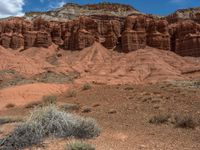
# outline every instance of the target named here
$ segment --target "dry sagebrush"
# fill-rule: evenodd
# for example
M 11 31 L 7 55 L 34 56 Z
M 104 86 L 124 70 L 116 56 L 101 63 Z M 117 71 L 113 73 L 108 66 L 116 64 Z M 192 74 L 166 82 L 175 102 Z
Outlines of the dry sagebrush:
M 84 118 L 62 111 L 58 110 L 56 106 L 50 105 L 51 106 L 41 107 L 36 109 L 32 112 L 30 116 L 25 122 L 20 125 L 12 132 L 3 139 L 1 141 L 1 149 L 7 149 L 11 150 L 18 149 L 30 146 L 34 144 L 38 144 L 39 143 L 45 138 L 50 136 L 57 137 L 65 137 L 86 138 L 90 138 L 98 136 L 100 134 L 100 130 L 96 122 L 92 119 L 88 118 Z

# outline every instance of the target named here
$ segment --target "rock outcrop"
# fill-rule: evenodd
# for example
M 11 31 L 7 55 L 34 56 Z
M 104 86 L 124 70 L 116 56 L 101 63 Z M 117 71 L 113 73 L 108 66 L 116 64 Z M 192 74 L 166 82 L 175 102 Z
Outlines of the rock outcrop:
M 192 20 L 198 23 L 200 23 L 200 7 L 195 7 L 197 8 L 182 9 L 180 9 L 175 12 L 171 14 L 164 18 L 167 20 L 168 20 L 169 23 L 175 23 L 181 21 L 188 20 Z
M 180 55 L 185 56 L 194 56 L 199 57 L 200 55 L 200 25 L 195 23 L 196 22 L 190 21 L 181 21 L 181 22 L 174 24 L 171 25 L 171 35 L 173 42 L 171 45 L 173 51 Z
M 54 44 L 66 50 L 81 50 L 94 44 L 94 42 L 98 42 L 108 49 L 115 49 L 124 52 L 129 52 L 144 48 L 148 46 L 164 50 L 169 50 L 183 56 L 200 56 L 200 26 L 197 20 L 192 19 L 188 21 L 187 19 L 170 21 L 169 18 L 163 18 L 150 15 L 146 15 L 138 13 L 131 14 L 129 13 L 125 16 L 121 15 L 118 16 L 109 14 L 110 15 L 92 13 L 91 15 L 78 15 L 73 19 L 62 21 L 51 21 L 42 17 L 29 20 L 27 20 L 27 17 L 21 18 L 9 18 L 0 20 L 0 45 L 6 48 L 17 49 L 26 49 L 32 47 L 43 47 L 47 48 L 51 45 Z M 92 11 L 96 8 L 93 4 L 86 7 L 88 11 Z M 103 8 L 107 10 L 110 6 L 110 4 L 103 6 L 99 6 L 103 11 Z M 126 6 L 124 12 L 131 12 L 134 10 Z M 67 5 L 63 7 L 80 7 L 78 6 Z M 116 8 L 112 11 L 119 13 Z M 120 7 L 122 9 L 121 5 L 115 5 Z M 198 16 L 197 12 L 194 16 Z

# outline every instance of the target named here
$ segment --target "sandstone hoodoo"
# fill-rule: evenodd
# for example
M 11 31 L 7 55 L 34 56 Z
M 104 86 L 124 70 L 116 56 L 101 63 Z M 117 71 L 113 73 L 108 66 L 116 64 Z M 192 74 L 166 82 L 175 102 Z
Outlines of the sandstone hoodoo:
M 160 17 L 142 14 L 130 6 L 120 4 L 100 3 L 101 4 L 87 5 L 82 6 L 74 4 L 67 4 L 60 8 L 47 12 L 28 13 L 22 18 L 8 18 L 0 21 L 0 45 L 6 48 L 17 49 L 26 49 L 32 47 L 48 47 L 54 43 L 56 45 L 66 50 L 81 50 L 92 45 L 95 41 L 100 43 L 108 49 L 116 49 L 122 52 L 129 52 L 144 48 L 147 46 L 164 50 L 169 50 L 183 56 L 200 56 L 200 27 L 198 17 L 194 19 L 194 15 L 188 15 L 179 19 L 175 19 L 173 14 L 164 18 Z M 187 14 L 189 12 L 185 10 L 175 12 L 180 16 L 180 13 Z M 198 9 L 192 9 L 194 14 L 198 16 Z M 69 12 L 73 12 L 71 16 Z M 57 20 L 54 18 L 61 18 Z M 68 19 L 65 19 L 67 15 Z

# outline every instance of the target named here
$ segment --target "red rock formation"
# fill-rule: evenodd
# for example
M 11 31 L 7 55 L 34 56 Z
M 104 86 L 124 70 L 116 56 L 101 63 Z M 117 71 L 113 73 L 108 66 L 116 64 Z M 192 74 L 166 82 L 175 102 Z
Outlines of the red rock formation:
M 171 50 L 183 56 L 200 56 L 199 34 L 200 30 L 200 25 L 192 21 L 180 21 L 171 25 L 164 19 L 154 17 L 146 15 L 135 15 L 122 18 L 114 16 L 96 15 L 97 16 L 80 17 L 73 20 L 64 22 L 46 21 L 40 18 L 32 21 L 27 21 L 22 18 L 14 18 L 2 20 L 0 22 L 0 45 L 6 48 L 18 49 L 22 48 L 26 49 L 32 47 L 49 47 L 53 43 L 67 50 L 79 50 L 91 46 L 95 41 L 99 42 L 107 48 L 112 49 L 119 46 L 121 52 L 128 52 L 144 48 L 146 45 L 160 49 Z
M 146 39 L 145 32 L 139 31 L 129 30 L 125 30 L 122 35 L 122 49 L 124 52 L 128 52 L 140 49 L 145 48 L 146 44 Z
M 6 33 L 2 33 L 4 34 L 1 34 L 0 44 L 4 47 L 6 48 L 10 48 L 11 38 L 11 34 Z
M 125 24 L 125 30 L 122 34 L 122 50 L 125 52 L 133 51 L 135 50 L 144 48 L 146 45 L 146 33 L 143 21 L 144 21 L 143 18 L 139 17 L 138 18 L 132 17 L 128 17 Z
M 22 34 L 13 34 L 11 40 L 10 46 L 12 49 L 16 49 L 20 48 L 24 46 L 24 36 L 23 38 Z
M 72 35 L 74 40 L 73 43 L 73 45 L 71 45 L 72 49 L 79 50 L 81 50 L 82 49 L 90 46 L 94 43 L 95 39 L 93 35 L 89 32 L 83 29 L 80 30 L 76 33 L 73 35 Z
M 61 37 L 62 37 L 62 33 L 61 26 L 58 24 L 57 24 L 53 26 L 51 32 L 52 41 L 57 45 L 62 45 L 63 43 L 63 41 Z
M 174 51 L 178 54 L 184 56 L 195 56 L 199 57 L 200 55 L 200 26 L 197 24 L 191 21 L 183 21 L 179 23 L 178 23 L 173 26 L 171 26 L 172 33 L 171 33 L 174 38 L 174 44 L 173 51 Z
M 37 36 L 37 33 L 33 31 L 29 31 L 25 33 L 24 36 L 24 48 L 26 49 L 32 47 L 36 46 L 35 45 L 35 41 Z
M 175 52 L 180 55 L 183 56 L 195 56 L 199 57 L 200 55 L 200 34 L 189 34 L 186 36 L 181 40 L 177 40 L 176 46 L 176 50 Z
M 170 37 L 168 29 L 168 23 L 166 21 L 158 20 L 159 21 L 155 20 L 151 20 L 149 24 L 147 36 L 147 45 L 153 47 L 160 49 L 169 50 L 170 50 Z

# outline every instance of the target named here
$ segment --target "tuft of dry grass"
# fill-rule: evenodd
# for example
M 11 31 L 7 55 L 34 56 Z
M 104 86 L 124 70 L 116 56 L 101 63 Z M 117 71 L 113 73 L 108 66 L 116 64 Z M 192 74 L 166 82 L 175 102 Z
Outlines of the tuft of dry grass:
M 92 145 L 85 143 L 81 141 L 74 141 L 72 142 L 67 144 L 65 148 L 65 150 L 95 150 L 95 149 Z
M 78 110 L 80 109 L 80 106 L 78 104 L 74 104 L 66 103 L 62 105 L 60 105 L 60 109 L 65 111 L 69 111 Z
M 23 120 L 22 118 L 18 117 L 4 116 L 5 117 L 0 117 L 0 125 L 11 123 L 20 122 L 24 121 Z
M 42 105 L 42 102 L 40 101 L 35 101 L 37 102 L 32 102 L 26 105 L 25 104 L 25 108 L 28 108 L 26 109 L 37 107 Z
M 57 97 L 54 95 L 50 95 L 46 96 L 43 96 L 42 101 L 44 105 L 55 104 L 56 104 Z
M 194 129 L 197 125 L 197 121 L 195 121 L 195 119 L 193 117 L 189 116 L 176 116 L 175 119 L 175 127 L 182 128 L 190 128 Z
M 89 83 L 85 83 L 82 88 L 82 90 L 88 90 L 92 88 L 92 87 Z
M 77 91 L 73 89 L 71 89 L 67 91 L 65 95 L 67 97 L 76 97 L 77 93 Z
M 168 120 L 170 117 L 170 115 L 160 115 L 162 114 L 155 116 L 150 119 L 149 122 L 149 123 L 156 124 L 162 124 L 168 122 Z

